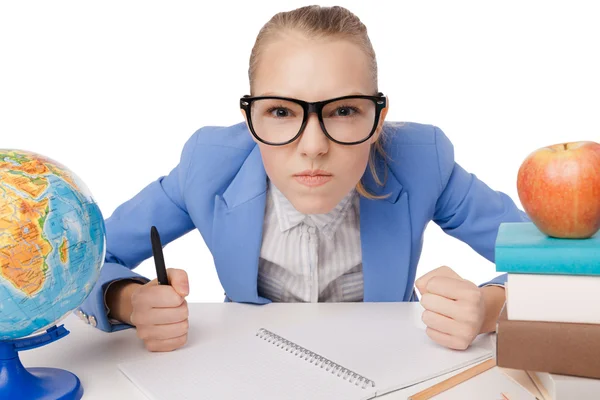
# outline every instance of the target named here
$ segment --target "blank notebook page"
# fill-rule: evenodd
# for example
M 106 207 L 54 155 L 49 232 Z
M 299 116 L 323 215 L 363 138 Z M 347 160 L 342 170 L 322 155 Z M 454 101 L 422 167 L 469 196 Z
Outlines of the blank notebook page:
M 425 332 L 425 326 L 420 320 L 421 311 L 401 303 L 388 303 L 384 306 L 373 303 L 362 303 L 351 307 L 338 308 L 336 312 L 318 319 L 314 324 L 292 327 L 281 327 L 273 329 L 274 333 L 335 362 L 373 381 L 378 395 L 407 387 L 486 359 L 493 356 L 493 344 L 489 339 L 489 335 L 480 335 L 468 349 L 463 351 L 446 348 L 432 341 Z

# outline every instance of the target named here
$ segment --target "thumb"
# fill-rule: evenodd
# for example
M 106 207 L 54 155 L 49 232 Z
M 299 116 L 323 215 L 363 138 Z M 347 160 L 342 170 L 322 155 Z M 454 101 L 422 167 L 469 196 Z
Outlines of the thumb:
M 428 293 L 427 289 L 427 285 L 430 279 L 436 276 L 440 276 L 458 279 L 462 279 L 456 272 L 447 266 L 442 266 L 427 273 L 415 281 L 415 286 L 419 291 L 421 295 Z
M 186 297 L 189 293 L 189 285 L 188 276 L 185 270 L 180 269 L 168 268 L 167 270 L 167 274 L 170 285 L 174 288 L 177 293 L 183 297 Z
M 419 292 L 421 296 L 427 293 L 426 287 L 428 279 L 427 280 L 425 276 L 423 276 L 421 277 L 415 281 L 415 286 Z

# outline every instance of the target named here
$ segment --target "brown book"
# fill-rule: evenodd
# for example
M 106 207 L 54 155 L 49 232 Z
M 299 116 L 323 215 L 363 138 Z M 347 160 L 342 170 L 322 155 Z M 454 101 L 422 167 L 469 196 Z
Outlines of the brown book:
M 529 321 L 508 320 L 505 306 L 498 319 L 497 328 L 497 365 L 501 367 L 533 371 L 593 378 L 600 378 L 600 324 L 591 324 Z

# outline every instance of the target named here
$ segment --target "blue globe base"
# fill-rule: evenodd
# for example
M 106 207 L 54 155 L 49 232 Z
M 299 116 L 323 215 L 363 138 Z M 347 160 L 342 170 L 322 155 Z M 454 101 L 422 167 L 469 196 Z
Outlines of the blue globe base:
M 78 400 L 82 398 L 83 394 L 83 389 L 77 376 L 68 371 L 54 368 L 46 368 L 38 367 L 25 369 L 17 358 L 8 362 L 4 359 L 0 364 L 0 374 L 1 378 L 0 387 L 0 399 L 38 400 Z M 9 378 L 5 383 L 4 378 Z
M 80 400 L 83 395 L 83 388 L 77 376 L 70 372 L 62 369 L 40 367 L 26 368 L 22 365 L 18 355 L 18 351 L 30 349 L 50 343 L 67 335 L 68 331 L 62 325 L 58 328 L 54 327 L 48 329 L 46 333 L 35 337 L 13 341 L 0 341 L 0 399 L 37 400 Z

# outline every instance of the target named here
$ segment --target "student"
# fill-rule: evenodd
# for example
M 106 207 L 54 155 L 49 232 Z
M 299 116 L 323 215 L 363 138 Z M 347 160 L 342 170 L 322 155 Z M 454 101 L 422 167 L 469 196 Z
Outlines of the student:
M 414 283 L 425 227 L 432 220 L 447 233 L 463 241 L 491 262 L 499 223 L 530 220 L 506 194 L 491 189 L 454 161 L 452 144 L 439 128 L 425 124 L 384 122 L 390 102 L 378 89 L 376 57 L 363 23 L 345 8 L 311 6 L 277 14 L 259 32 L 249 61 L 250 96 L 239 99 L 244 121 L 230 127 L 201 127 L 184 145 L 179 164 L 166 176 L 160 177 L 116 209 L 106 221 L 107 255 L 99 280 L 78 312 L 83 319 L 107 333 L 134 326 L 149 351 L 171 351 L 186 344 L 189 312 L 185 298 L 189 290 L 186 272 L 179 269 L 168 269 L 171 286 L 161 286 L 131 270 L 151 256 L 150 226 L 157 226 L 165 245 L 193 229 L 198 229 L 212 254 L 227 301 L 261 304 L 272 302 L 300 302 L 417 301 L 415 287 L 420 291 L 428 337 L 449 348 L 466 349 L 477 334 L 492 331 L 504 301 L 505 275 L 477 287 L 445 266 L 430 272 Z

